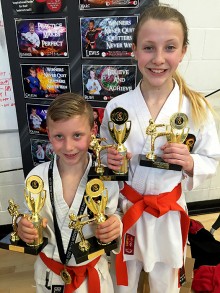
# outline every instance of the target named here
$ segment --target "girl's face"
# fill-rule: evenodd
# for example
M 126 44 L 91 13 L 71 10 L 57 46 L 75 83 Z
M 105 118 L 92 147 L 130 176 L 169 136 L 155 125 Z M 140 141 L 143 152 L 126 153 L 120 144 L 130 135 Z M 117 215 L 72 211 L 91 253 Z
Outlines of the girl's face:
M 95 72 L 94 71 L 90 71 L 90 75 L 91 79 L 94 79 L 95 77 Z
M 137 60 L 139 69 L 143 76 L 143 81 L 144 85 L 147 89 L 160 88 L 170 86 L 172 90 L 173 85 L 172 80 L 172 75 L 176 70 L 179 64 L 182 60 L 185 54 L 186 50 L 186 46 L 183 46 L 183 39 L 184 39 L 182 27 L 180 23 L 172 21 L 164 21 L 152 19 L 149 19 L 140 27 L 137 38 L 137 45 L 133 44 L 133 50 L 136 61 Z
M 49 119 L 48 123 L 48 127 L 47 129 L 49 138 L 51 143 L 53 147 L 54 152 L 59 156 L 60 162 L 63 165 L 70 166 L 83 164 L 87 158 L 87 153 L 91 139 L 92 130 L 89 124 L 89 118 L 85 115 L 78 115 L 66 120 L 54 121 Z

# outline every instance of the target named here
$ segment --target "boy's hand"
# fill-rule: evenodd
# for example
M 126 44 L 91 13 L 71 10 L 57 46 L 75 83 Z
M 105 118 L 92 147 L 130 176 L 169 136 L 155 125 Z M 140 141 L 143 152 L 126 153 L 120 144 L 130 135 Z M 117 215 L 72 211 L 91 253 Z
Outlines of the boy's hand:
M 95 235 L 100 241 L 100 242 L 107 243 L 112 241 L 120 236 L 120 221 L 117 216 L 113 215 L 112 215 L 104 222 L 97 225 L 97 227 Z
M 107 160 L 108 168 L 112 169 L 112 170 L 116 171 L 120 170 L 122 163 L 123 158 L 121 154 L 119 154 L 117 150 L 113 147 L 107 149 Z M 128 160 L 131 159 L 131 153 L 127 153 L 127 158 Z
M 18 222 L 18 226 L 17 231 L 18 235 L 23 241 L 27 243 L 31 243 L 36 239 L 38 238 L 38 233 L 36 228 L 34 228 L 34 226 L 26 217 L 22 217 L 20 221 Z M 43 227 L 45 228 L 47 224 L 47 219 L 44 218 L 43 221 Z
M 187 146 L 185 144 L 177 143 L 166 143 L 165 145 L 161 147 L 161 151 L 162 149 L 164 153 L 163 152 L 162 159 L 166 162 L 172 164 L 176 164 L 182 166 L 183 170 L 190 176 L 193 176 L 193 172 L 194 162 L 192 157 L 189 151 Z

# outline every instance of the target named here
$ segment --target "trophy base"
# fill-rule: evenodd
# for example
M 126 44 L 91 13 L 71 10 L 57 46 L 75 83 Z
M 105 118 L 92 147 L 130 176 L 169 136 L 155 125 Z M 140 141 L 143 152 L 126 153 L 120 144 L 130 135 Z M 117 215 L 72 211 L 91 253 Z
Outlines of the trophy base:
M 170 164 L 163 161 L 162 158 L 158 157 L 154 160 L 149 160 L 151 159 L 146 158 L 146 155 L 139 155 L 139 162 L 141 166 L 149 167 L 153 168 L 164 169 L 169 170 L 180 171 L 182 170 L 182 166 L 174 164 Z
M 88 177 L 89 181 L 91 179 L 98 178 L 103 181 L 128 181 L 128 172 L 125 174 L 117 174 L 115 173 L 110 169 L 106 167 L 104 168 L 104 172 L 102 173 L 97 173 L 95 169 L 95 167 L 91 167 L 89 172 Z
M 112 241 L 112 242 L 105 244 L 101 244 L 97 241 L 96 237 L 92 237 L 88 239 L 87 240 L 91 245 L 88 251 L 81 251 L 79 247 L 79 243 L 75 243 L 72 247 L 73 254 L 75 258 L 77 264 L 79 264 L 83 262 L 88 260 L 93 259 L 99 256 L 109 252 L 114 249 L 117 248 L 117 244 L 115 240 Z
M 12 251 L 14 251 L 29 254 L 36 255 L 47 245 L 48 241 L 48 239 L 47 238 L 43 238 L 43 243 L 37 247 L 29 246 L 24 242 L 21 239 L 17 241 L 13 242 L 11 241 L 10 236 L 11 238 L 11 233 L 7 235 L 4 238 L 0 239 L 0 248 Z

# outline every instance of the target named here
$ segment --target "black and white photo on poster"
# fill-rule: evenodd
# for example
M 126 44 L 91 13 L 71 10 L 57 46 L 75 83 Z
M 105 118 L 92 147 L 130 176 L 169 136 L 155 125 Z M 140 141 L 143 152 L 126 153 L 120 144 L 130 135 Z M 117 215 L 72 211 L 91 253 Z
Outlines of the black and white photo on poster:
M 18 14 L 36 14 L 53 13 L 63 12 L 66 7 L 66 0 L 18 0 L 12 0 L 12 6 L 14 11 Z
M 133 89 L 136 87 L 136 81 L 137 69 L 136 65 L 82 65 L 83 92 L 83 96 L 84 96 L 86 100 L 93 101 L 108 101 L 117 96 Z
M 107 9 L 131 8 L 135 8 L 139 7 L 139 0 L 79 0 L 79 6 L 80 10 L 100 9 Z
M 26 110 L 27 118 L 29 129 L 29 133 L 38 135 L 39 134 L 43 135 L 47 135 L 46 122 L 47 111 L 49 106 L 50 105 L 31 104 L 26 104 Z
M 52 145 L 49 140 L 36 139 L 32 139 L 30 140 L 31 144 L 31 152 L 33 163 L 34 166 L 52 160 L 54 156 L 54 153 Z
M 48 19 L 15 19 L 16 32 L 18 49 L 20 58 L 68 58 L 68 53 L 67 33 L 66 18 L 52 18 Z
M 80 18 L 81 42 L 82 58 L 89 58 L 93 59 L 102 58 L 130 58 L 133 56 L 132 49 L 132 35 L 138 19 L 138 16 L 108 16 L 104 17 L 88 17 Z
M 42 65 L 34 64 L 21 64 L 21 70 L 23 86 L 24 96 L 26 98 L 54 99 L 58 95 L 63 93 L 70 92 L 70 78 L 69 65 L 54 65 L 46 64 Z

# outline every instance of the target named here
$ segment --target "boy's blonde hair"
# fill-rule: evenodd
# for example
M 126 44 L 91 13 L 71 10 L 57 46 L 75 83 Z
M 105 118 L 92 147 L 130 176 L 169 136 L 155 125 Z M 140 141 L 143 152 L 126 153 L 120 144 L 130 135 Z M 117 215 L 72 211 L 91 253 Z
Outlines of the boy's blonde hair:
M 66 120 L 78 115 L 80 116 L 84 115 L 88 117 L 89 124 L 91 128 L 92 129 L 94 125 L 94 121 L 93 110 L 90 104 L 81 96 L 75 93 L 65 93 L 58 96 L 54 99 L 48 108 L 46 122 L 47 120 L 47 126 L 50 119 L 56 122 L 62 120 Z
M 175 22 L 180 23 L 183 31 L 183 47 L 188 45 L 188 30 L 186 22 L 184 17 L 177 9 L 173 8 L 168 5 L 158 5 L 156 6 L 152 6 L 146 9 L 141 15 L 133 34 L 133 43 L 137 46 L 137 39 L 140 28 L 144 23 L 150 19 L 154 19 L 164 21 L 171 21 Z M 205 119 L 207 119 L 207 115 L 206 106 L 213 112 L 214 112 L 212 108 L 208 102 L 202 94 L 189 88 L 185 81 L 177 71 L 176 71 L 173 76 L 179 86 L 180 90 L 179 111 L 180 111 L 182 105 L 183 99 L 183 95 L 187 97 L 191 103 L 191 110 L 194 124 L 198 127 L 199 125 L 203 124 Z

